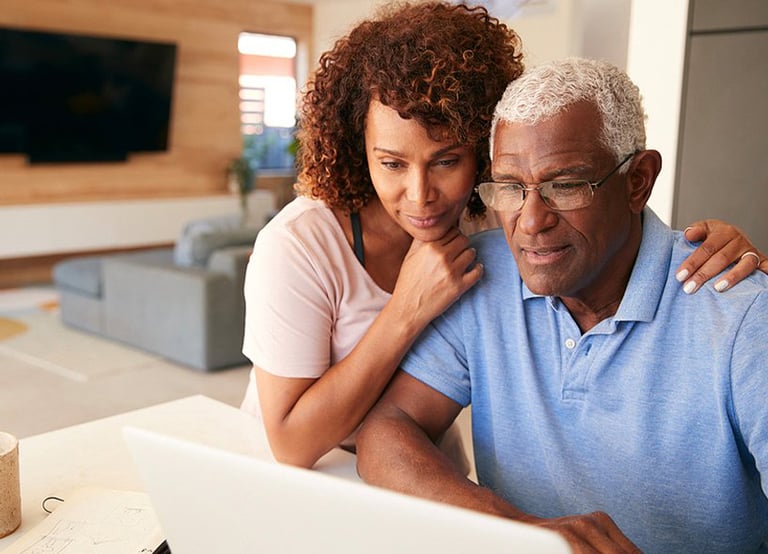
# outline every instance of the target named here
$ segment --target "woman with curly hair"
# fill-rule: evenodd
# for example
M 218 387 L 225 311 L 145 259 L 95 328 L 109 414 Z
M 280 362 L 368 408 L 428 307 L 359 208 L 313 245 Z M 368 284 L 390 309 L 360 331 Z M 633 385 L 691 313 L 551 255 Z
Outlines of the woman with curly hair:
M 278 460 L 308 468 L 335 446 L 354 447 L 354 432 L 390 380 L 404 354 L 425 326 L 481 278 L 483 270 L 459 225 L 461 220 L 482 218 L 485 209 L 473 187 L 489 175 L 488 137 L 493 111 L 508 83 L 523 72 L 520 40 L 514 32 L 482 9 L 440 2 L 391 6 L 376 18 L 363 21 L 320 58 L 319 65 L 304 94 L 300 115 L 297 197 L 266 225 L 256 240 L 245 283 L 246 313 L 244 352 L 254 365 L 242 409 L 262 417 L 273 453 Z M 731 226 L 720 226 L 720 245 L 736 239 L 744 252 L 752 246 Z M 709 255 L 702 254 L 691 270 L 698 269 Z

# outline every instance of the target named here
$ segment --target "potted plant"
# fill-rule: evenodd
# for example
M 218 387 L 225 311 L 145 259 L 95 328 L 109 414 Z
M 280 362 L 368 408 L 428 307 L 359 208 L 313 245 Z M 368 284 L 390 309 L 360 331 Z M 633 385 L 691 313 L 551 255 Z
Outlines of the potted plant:
M 248 158 L 241 156 L 232 159 L 227 166 L 227 171 L 228 187 L 231 192 L 239 194 L 241 210 L 245 218 L 247 210 L 247 198 L 249 193 L 253 190 L 254 186 L 255 172 Z

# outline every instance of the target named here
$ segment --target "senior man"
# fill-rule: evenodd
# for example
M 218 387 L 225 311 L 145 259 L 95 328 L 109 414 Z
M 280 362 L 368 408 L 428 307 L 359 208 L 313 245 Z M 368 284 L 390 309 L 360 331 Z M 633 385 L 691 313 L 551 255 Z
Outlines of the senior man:
M 638 90 L 623 72 L 606 63 L 572 58 L 532 69 L 511 84 L 496 110 L 492 135 L 493 181 L 478 186 L 485 204 L 499 212 L 504 229 L 482 233 L 475 240 L 479 260 L 485 264 L 485 278 L 431 325 L 406 358 L 390 387 L 368 417 L 357 439 L 358 468 L 365 481 L 402 491 L 552 528 L 563 534 L 576 552 L 624 552 L 638 548 L 648 552 L 768 552 L 768 277 L 753 274 L 726 296 L 705 288 L 693 297 L 682 292 L 673 271 L 693 249 L 680 232 L 670 230 L 646 205 L 661 166 L 660 153 L 646 149 L 643 111 Z M 433 444 L 463 408 L 471 402 L 478 485 L 467 480 Z

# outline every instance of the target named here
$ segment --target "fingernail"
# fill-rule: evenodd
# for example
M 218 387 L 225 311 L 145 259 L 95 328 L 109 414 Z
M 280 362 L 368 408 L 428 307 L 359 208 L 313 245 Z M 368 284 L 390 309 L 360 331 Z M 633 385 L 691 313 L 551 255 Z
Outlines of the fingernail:
M 688 276 L 690 272 L 686 269 L 684 269 L 679 271 L 676 275 L 676 279 L 680 282 L 684 281 Z
M 686 283 L 683 289 L 686 294 L 691 294 L 696 288 L 697 284 L 693 281 L 688 281 L 690 282 Z
M 728 288 L 729 284 L 728 280 L 723 279 L 715 284 L 714 287 L 715 291 L 721 292 Z
M 688 230 L 693 229 L 691 228 L 693 227 L 689 226 L 685 228 L 683 232 L 685 233 L 683 234 L 686 234 Z

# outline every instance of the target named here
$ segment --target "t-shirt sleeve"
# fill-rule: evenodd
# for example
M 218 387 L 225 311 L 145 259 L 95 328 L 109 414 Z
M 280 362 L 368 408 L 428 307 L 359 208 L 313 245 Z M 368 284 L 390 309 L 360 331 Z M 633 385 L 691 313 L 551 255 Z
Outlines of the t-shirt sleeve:
M 461 331 L 461 319 L 458 304 L 454 304 L 449 310 L 432 322 L 419 337 L 401 363 L 401 367 L 405 372 L 463 406 L 468 406 L 471 398 L 471 386 L 463 335 Z
M 244 289 L 246 308 L 243 353 L 258 367 L 275 375 L 287 377 L 318 378 L 329 367 L 332 324 L 332 307 L 318 271 L 317 264 L 301 240 L 284 226 L 265 227 L 258 236 L 247 269 Z

